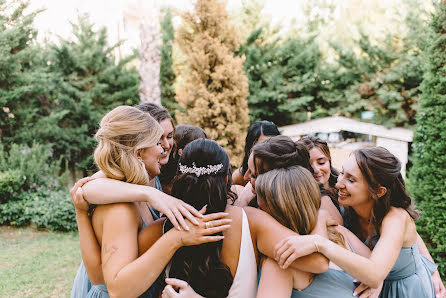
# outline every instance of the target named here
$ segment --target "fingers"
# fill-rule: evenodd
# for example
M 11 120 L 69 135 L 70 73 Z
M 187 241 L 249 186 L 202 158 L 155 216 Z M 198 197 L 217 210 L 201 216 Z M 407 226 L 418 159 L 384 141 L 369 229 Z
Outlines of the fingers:
M 203 236 L 199 238 L 200 242 L 202 243 L 215 242 L 220 241 L 224 239 L 224 236 Z
M 188 225 L 186 223 L 183 216 L 178 209 L 174 209 L 173 212 L 173 213 L 175 217 L 178 221 L 181 226 L 184 230 L 189 231 L 190 229 Z
M 286 260 L 284 263 L 283 267 L 281 268 L 286 269 L 294 262 L 294 261 L 300 257 L 297 253 L 297 252 L 294 251 Z
M 194 216 L 201 218 L 202 218 L 206 211 L 207 205 L 206 205 L 199 211 L 198 211 L 192 206 L 184 202 L 182 202 L 184 207 Z M 198 226 L 198 223 L 197 224 Z
M 175 291 L 171 285 L 167 285 L 164 289 L 162 293 L 162 298 L 172 298 L 177 296 L 177 292 Z
M 370 287 L 363 283 L 362 283 L 354 290 L 353 295 L 356 296 L 365 290 L 369 288 Z M 368 295 L 367 296 L 363 296 L 364 294 L 363 292 L 360 297 L 367 297 Z
M 222 225 L 220 226 L 209 228 L 204 229 L 203 235 L 212 235 L 221 232 L 230 228 L 230 225 Z
M 292 248 L 290 246 L 288 249 L 283 252 L 280 256 L 278 261 L 277 262 L 282 268 L 283 270 L 283 267 L 286 261 L 293 253 L 294 252 Z
M 166 284 L 179 289 L 183 289 L 187 287 L 188 285 L 189 284 L 185 281 L 179 279 L 173 278 L 166 278 L 165 280 Z
M 186 209 L 188 207 L 186 206 L 179 206 L 179 210 L 183 216 L 187 218 L 189 221 L 195 225 L 199 225 L 199 223 L 190 210 Z
M 276 245 L 274 249 L 274 259 L 277 261 L 281 254 L 287 250 L 289 246 L 287 239 L 283 239 L 277 244 Z
M 73 197 L 75 193 L 76 193 L 77 189 L 81 187 L 88 182 L 95 179 L 94 177 L 84 177 L 76 182 L 71 189 L 70 192 L 70 193 Z
M 175 217 L 175 216 L 171 210 L 168 210 L 165 214 L 168 219 L 169 219 L 172 224 L 176 229 L 181 231 L 182 230 L 176 218 Z
M 206 222 L 217 219 L 220 219 L 229 215 L 229 213 L 223 212 L 217 212 L 219 213 L 214 213 L 208 214 L 203 217 L 203 221 Z

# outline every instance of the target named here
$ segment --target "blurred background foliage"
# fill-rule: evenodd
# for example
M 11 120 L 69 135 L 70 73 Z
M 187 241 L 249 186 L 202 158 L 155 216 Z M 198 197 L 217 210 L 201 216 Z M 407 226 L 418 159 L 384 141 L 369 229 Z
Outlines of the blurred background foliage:
M 241 0 L 241 7 L 228 11 L 229 25 L 234 27 L 234 39 L 240 42 L 230 46 L 232 53 L 227 59 L 244 62 L 241 66 L 247 79 L 249 93 L 240 97 L 234 113 L 223 113 L 208 123 L 230 123 L 241 120 L 230 133 L 235 141 L 237 133 L 243 136 L 248 112 L 250 121 L 269 120 L 279 125 L 288 125 L 322 117 L 337 115 L 360 119 L 363 112 L 373 112 L 373 118 L 361 120 L 392 127 L 403 127 L 415 130 L 413 165 L 409 173 L 411 190 L 423 212 L 420 230 L 440 265 L 440 272 L 444 274 L 446 232 L 444 228 L 446 209 L 444 192 L 446 157 L 444 68 L 446 56 L 444 46 L 446 27 L 444 4 L 423 0 L 366 1 L 362 0 L 321 0 L 305 1 L 297 18 L 287 23 L 273 22 L 262 0 Z M 102 116 L 117 105 L 134 105 L 139 103 L 138 92 L 137 52 L 118 60 L 113 53 L 120 43 L 109 45 L 105 28 L 98 28 L 87 15 L 80 15 L 72 24 L 71 38 L 60 38 L 55 41 L 37 40 L 38 31 L 33 22 L 40 11 L 30 11 L 28 2 L 20 0 L 0 0 L 0 223 L 20 226 L 32 223 L 39 227 L 57 230 L 72 230 L 77 226 L 66 186 L 75 179 L 95 171 L 91 156 L 96 143 L 93 137 Z M 161 58 L 160 80 L 163 103 L 173 115 L 187 114 L 186 106 L 177 102 L 179 90 L 190 92 L 193 85 L 190 76 L 197 61 L 189 61 L 193 48 L 187 53 L 177 30 L 185 24 L 176 24 L 172 19 L 182 13 L 164 8 L 160 14 Z M 232 141 L 228 147 L 236 157 L 239 144 Z M 189 30 L 188 38 L 191 43 L 197 36 Z M 227 51 L 214 45 L 215 53 Z M 198 111 L 202 111 L 200 104 L 192 104 Z M 221 82 L 229 82 L 228 78 L 220 77 Z M 208 98 L 219 98 L 217 93 Z M 235 114 L 243 115 L 234 120 Z

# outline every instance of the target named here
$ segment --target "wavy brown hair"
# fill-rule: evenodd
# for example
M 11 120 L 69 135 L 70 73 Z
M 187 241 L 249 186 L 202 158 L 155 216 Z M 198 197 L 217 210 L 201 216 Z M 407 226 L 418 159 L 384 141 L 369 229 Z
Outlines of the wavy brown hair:
M 374 204 L 370 218 L 370 223 L 374 226 L 376 233 L 374 237 L 369 242 L 369 247 L 372 247 L 373 243 L 379 236 L 382 222 L 392 206 L 405 209 L 413 219 L 419 219 L 419 214 L 415 207 L 411 198 L 407 193 L 404 181 L 401 174 L 401 163 L 395 156 L 386 149 L 382 147 L 375 147 L 371 148 L 364 148 L 353 151 L 358 166 L 368 186 L 369 194 L 373 200 Z M 346 212 L 345 221 L 347 226 L 359 237 L 360 234 L 358 220 L 358 216 L 352 207 L 347 207 Z M 386 193 L 380 197 L 377 195 L 379 187 L 386 187 Z

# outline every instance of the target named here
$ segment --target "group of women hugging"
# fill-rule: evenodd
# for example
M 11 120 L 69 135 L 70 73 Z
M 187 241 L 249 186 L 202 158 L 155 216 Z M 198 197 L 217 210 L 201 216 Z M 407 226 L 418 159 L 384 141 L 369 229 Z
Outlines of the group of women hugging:
M 255 122 L 250 126 L 246 139 L 245 155 L 242 166 L 232 173 L 228 155 L 216 141 L 208 139 L 205 131 L 195 126 L 175 125 L 167 110 L 154 104 L 144 104 L 135 107 L 119 106 L 103 117 L 96 135 L 98 144 L 93 156 L 100 172 L 78 181 L 70 191 L 75 207 L 83 261 L 77 273 L 71 297 L 270 297 L 446 297 L 446 291 L 424 243 L 417 233 L 414 221 L 419 215 L 406 191 L 399 160 L 387 150 L 380 147 L 359 149 L 352 153 L 339 172 L 331 166 L 330 152 L 327 143 L 315 137 L 305 137 L 295 142 L 280 134 L 276 126 L 268 121 Z

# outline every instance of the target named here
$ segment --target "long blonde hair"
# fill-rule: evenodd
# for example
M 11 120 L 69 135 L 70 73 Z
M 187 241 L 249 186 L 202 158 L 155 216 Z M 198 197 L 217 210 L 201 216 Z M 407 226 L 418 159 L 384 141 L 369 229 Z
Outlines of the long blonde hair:
M 149 176 L 142 161 L 137 158 L 137 152 L 142 149 L 154 146 L 158 143 L 163 132 L 162 128 L 156 120 L 148 114 L 133 107 L 127 106 L 120 106 L 107 113 L 101 120 L 99 129 L 95 136 L 98 143 L 94 153 L 94 159 L 100 170 L 109 178 L 120 180 L 131 183 L 145 185 L 149 183 Z
M 318 218 L 318 214 L 321 204 L 321 196 L 319 186 L 311 173 L 306 169 L 300 166 L 294 166 L 287 168 L 281 168 L 272 170 L 258 176 L 255 185 L 256 192 L 258 197 L 265 205 L 268 213 L 284 226 L 302 235 L 310 234 L 316 226 Z M 334 228 L 328 227 L 328 233 L 329 239 L 340 244 L 344 245 L 344 239 Z

